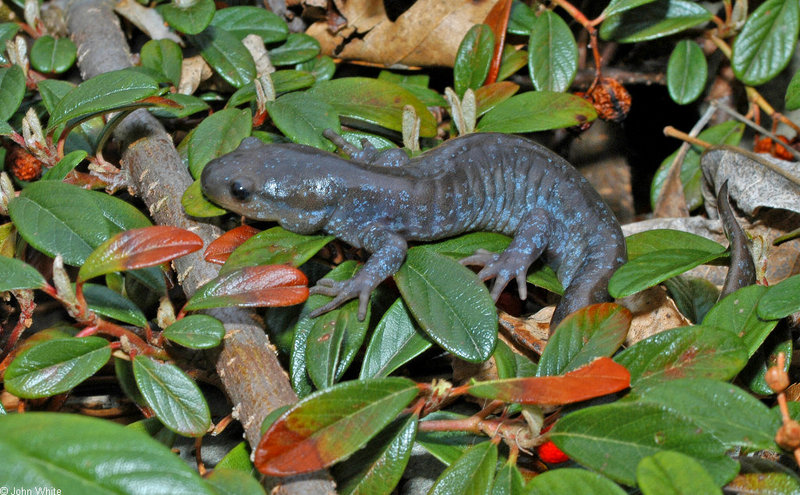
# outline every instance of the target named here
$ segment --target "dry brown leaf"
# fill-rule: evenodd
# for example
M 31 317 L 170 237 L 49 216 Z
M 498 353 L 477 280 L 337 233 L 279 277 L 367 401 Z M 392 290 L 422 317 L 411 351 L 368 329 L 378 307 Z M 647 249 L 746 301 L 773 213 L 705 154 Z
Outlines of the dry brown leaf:
M 193 57 L 185 58 L 182 63 L 181 78 L 177 93 L 190 95 L 194 93 L 202 82 L 210 78 L 213 74 L 211 69 L 201 56 L 198 55 Z
M 331 32 L 328 21 L 319 21 L 308 27 L 306 33 L 316 38 L 320 43 L 323 53 L 348 60 L 354 60 L 382 65 L 387 67 L 430 66 L 452 66 L 459 45 L 464 35 L 473 25 L 481 23 L 498 0 L 419 0 L 393 22 L 386 15 L 382 2 L 371 0 L 334 0 L 334 4 L 340 15 L 347 22 L 335 33 Z
M 156 40 L 163 39 L 168 39 L 177 43 L 182 46 L 184 44 L 181 38 L 167 27 L 160 13 L 155 8 L 147 8 L 132 0 L 120 0 L 114 7 L 115 11 L 145 33 L 152 39 Z
M 626 345 L 630 346 L 639 341 L 666 330 L 673 328 L 690 325 L 690 321 L 681 314 L 674 302 L 667 294 L 666 288 L 654 287 L 616 301 L 633 312 L 633 319 L 626 340 Z

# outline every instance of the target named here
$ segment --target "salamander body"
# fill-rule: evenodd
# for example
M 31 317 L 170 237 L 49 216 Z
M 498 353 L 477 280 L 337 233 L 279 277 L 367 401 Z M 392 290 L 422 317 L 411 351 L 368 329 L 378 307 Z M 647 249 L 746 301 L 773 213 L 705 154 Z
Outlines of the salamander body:
M 371 290 L 398 270 L 404 260 L 408 241 L 430 241 L 473 231 L 491 231 L 514 236 L 510 245 L 502 254 L 479 252 L 461 262 L 484 266 L 478 275 L 483 279 L 496 278 L 491 291 L 495 301 L 507 283 L 516 278 L 521 298 L 526 296 L 525 276 L 529 266 L 539 257 L 555 271 L 565 290 L 551 322 L 551 330 L 569 313 L 592 303 L 610 301 L 606 284 L 616 268 L 626 261 L 625 242 L 618 221 L 586 179 L 565 160 L 543 146 L 517 136 L 492 133 L 477 133 L 455 138 L 412 159 L 399 149 L 380 152 L 367 144 L 361 151 L 330 131 L 324 134 L 351 156 L 349 160 L 332 153 L 297 144 L 266 144 L 249 137 L 234 151 L 208 163 L 201 174 L 204 194 L 221 206 L 252 219 L 274 221 L 296 234 L 322 231 L 372 253 L 363 268 L 349 281 L 321 280 L 312 292 L 334 296 L 333 300 L 314 314 L 324 313 L 357 296 L 360 300 L 359 314 L 363 319 Z

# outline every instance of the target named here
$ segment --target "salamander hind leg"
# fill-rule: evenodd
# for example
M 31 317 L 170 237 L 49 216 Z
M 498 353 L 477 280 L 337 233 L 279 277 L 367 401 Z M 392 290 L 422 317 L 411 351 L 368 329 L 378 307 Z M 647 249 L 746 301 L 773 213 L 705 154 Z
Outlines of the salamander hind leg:
M 519 297 L 524 300 L 527 296 L 527 285 L 526 280 L 528 268 L 543 253 L 547 246 L 549 238 L 550 226 L 549 215 L 543 210 L 534 210 L 527 213 L 520 223 L 513 240 L 505 251 L 498 254 L 483 250 L 479 250 L 474 254 L 461 260 L 461 264 L 483 266 L 477 276 L 482 280 L 495 279 L 491 291 L 492 298 L 496 301 L 503 290 L 512 279 L 516 279 Z

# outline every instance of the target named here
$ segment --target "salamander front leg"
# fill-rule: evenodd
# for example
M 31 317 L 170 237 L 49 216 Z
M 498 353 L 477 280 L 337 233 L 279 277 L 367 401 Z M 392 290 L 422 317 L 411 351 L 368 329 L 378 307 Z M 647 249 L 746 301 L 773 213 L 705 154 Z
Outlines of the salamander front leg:
M 372 224 L 363 230 L 360 237 L 361 245 L 368 251 L 372 253 L 362 269 L 357 272 L 351 279 L 344 281 L 337 281 L 329 279 L 322 279 L 310 290 L 310 294 L 320 294 L 335 297 L 329 303 L 311 312 L 309 316 L 313 318 L 336 308 L 348 300 L 359 297 L 358 319 L 363 321 L 366 314 L 371 293 L 382 281 L 396 272 L 402 264 L 406 254 L 407 246 L 406 241 L 400 236 L 379 224 Z
M 528 268 L 544 252 L 548 243 L 550 228 L 549 214 L 543 210 L 533 210 L 525 216 L 515 234 L 514 238 L 506 250 L 499 254 L 483 250 L 479 250 L 474 254 L 460 260 L 461 264 L 484 266 L 477 274 L 481 280 L 495 279 L 491 291 L 492 298 L 496 301 L 503 290 L 512 279 L 516 279 L 519 296 L 523 300 L 527 298 L 527 284 L 526 280 Z

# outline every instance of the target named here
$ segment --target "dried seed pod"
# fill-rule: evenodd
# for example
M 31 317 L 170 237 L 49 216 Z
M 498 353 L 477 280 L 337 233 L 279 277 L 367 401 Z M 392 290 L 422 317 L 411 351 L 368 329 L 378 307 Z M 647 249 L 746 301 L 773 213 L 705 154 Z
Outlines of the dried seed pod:
M 586 93 L 575 93 L 591 101 L 601 119 L 614 122 L 620 122 L 626 118 L 631 106 L 631 97 L 623 85 L 613 78 L 605 77 L 601 77 L 593 87 Z
M 37 179 L 41 174 L 43 165 L 42 162 L 27 151 L 20 147 L 14 147 L 8 155 L 6 159 L 6 167 L 11 173 L 15 177 L 20 180 L 29 181 Z

